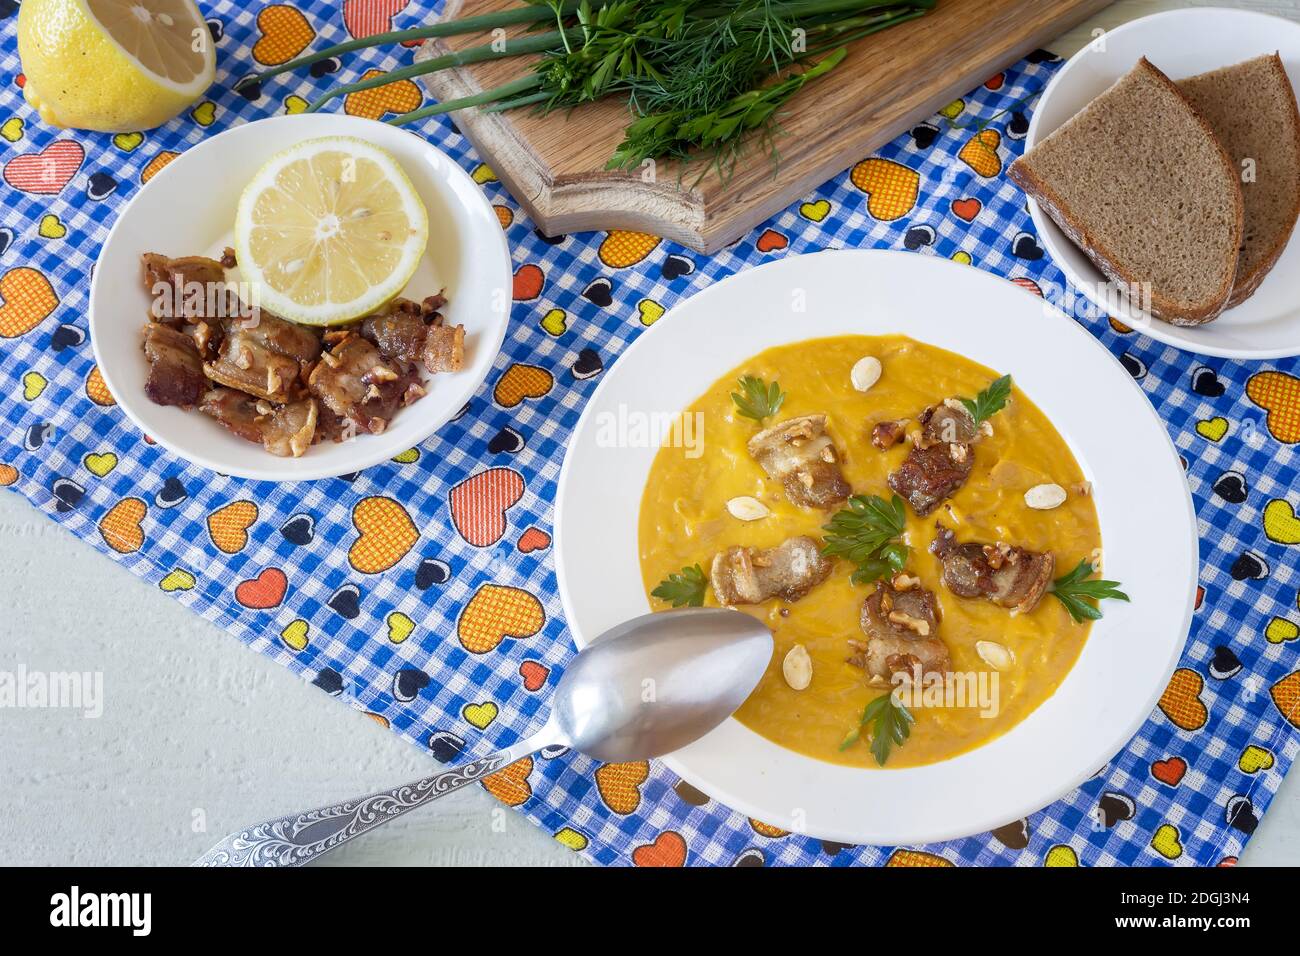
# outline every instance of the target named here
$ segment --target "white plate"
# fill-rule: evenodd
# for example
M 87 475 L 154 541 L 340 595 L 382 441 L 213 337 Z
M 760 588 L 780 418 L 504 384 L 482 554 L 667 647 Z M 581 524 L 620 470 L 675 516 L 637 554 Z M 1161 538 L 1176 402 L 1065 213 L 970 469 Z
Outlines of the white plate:
M 1013 284 L 971 267 L 906 252 L 836 251 L 787 259 L 730 277 L 677 306 L 637 340 L 611 367 L 580 418 L 560 476 L 555 520 L 558 582 L 567 621 L 580 648 L 610 626 L 646 611 L 637 547 L 638 508 L 655 448 L 601 447 L 600 422 L 639 412 L 671 414 L 686 408 L 721 375 L 765 348 L 808 338 L 840 334 L 903 333 L 1012 374 L 1017 384 L 1054 422 L 1094 485 L 1108 576 L 1121 580 L 1133 603 L 1108 602 L 1075 666 L 1055 694 L 1011 731 L 976 750 L 934 765 L 896 770 L 860 769 L 826 763 L 782 748 L 733 720 L 665 761 L 680 776 L 728 806 L 773 825 L 840 842 L 891 845 L 930 842 L 985 831 L 1038 810 L 1104 767 L 1149 717 L 1179 657 L 1189 628 L 1197 578 L 1198 541 L 1191 499 L 1178 456 L 1146 397 L 1116 359 L 1076 323 Z
M 350 473 L 381 462 L 420 443 L 460 410 L 487 375 L 503 341 L 511 298 L 511 263 L 502 228 L 485 195 L 460 166 L 435 147 L 410 132 L 371 120 L 324 113 L 270 118 L 236 127 L 206 140 L 179 156 L 148 181 L 122 212 L 108 236 L 95 267 L 91 290 L 89 323 L 95 357 L 108 388 L 124 412 L 145 433 L 171 451 L 191 461 L 228 475 L 279 481 L 316 479 Z M 385 433 L 314 445 L 301 459 L 279 458 L 232 434 L 205 414 L 152 404 L 143 392 L 148 370 L 141 346 L 141 333 L 151 301 L 140 279 L 139 255 L 148 251 L 174 256 L 201 254 L 219 256 L 221 248 L 232 244 L 235 209 L 242 190 L 265 161 L 279 151 L 311 137 L 356 136 L 384 148 L 396 157 L 422 197 L 430 218 L 430 245 L 406 290 L 418 300 L 445 287 L 449 302 L 443 313 L 451 324 L 465 324 L 467 363 L 461 372 L 427 377 L 428 395 L 398 413 Z
M 1027 149 L 1056 129 L 1131 69 L 1142 55 L 1175 80 L 1277 51 L 1300 95 L 1300 24 L 1259 13 L 1215 8 L 1190 8 L 1153 15 L 1124 24 L 1085 46 L 1058 71 L 1035 108 L 1027 136 Z M 1207 325 L 1183 328 L 1141 315 L 1124 301 L 1116 309 L 1097 288 L 1107 279 L 1032 199 L 1028 209 L 1047 252 L 1074 286 L 1104 311 L 1160 341 L 1200 354 L 1253 359 L 1300 355 L 1300 243 L 1294 235 L 1284 253 L 1253 296 Z

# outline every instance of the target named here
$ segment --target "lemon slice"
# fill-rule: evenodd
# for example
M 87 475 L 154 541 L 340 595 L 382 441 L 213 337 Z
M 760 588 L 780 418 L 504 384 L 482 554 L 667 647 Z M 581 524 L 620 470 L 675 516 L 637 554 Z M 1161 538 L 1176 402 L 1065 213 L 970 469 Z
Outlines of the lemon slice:
M 315 325 L 335 324 L 369 314 L 400 293 L 422 258 L 428 238 L 427 212 L 410 181 L 392 155 L 358 138 L 330 137 L 305 141 L 272 157 L 245 188 L 236 213 L 235 242 L 241 276 L 252 284 L 260 306 L 297 322 Z
M 205 21 L 192 0 L 24 0 L 18 14 L 18 45 L 25 79 L 24 95 L 47 124 L 112 132 L 125 132 L 153 128 L 174 116 L 198 99 L 214 80 L 215 46 Z

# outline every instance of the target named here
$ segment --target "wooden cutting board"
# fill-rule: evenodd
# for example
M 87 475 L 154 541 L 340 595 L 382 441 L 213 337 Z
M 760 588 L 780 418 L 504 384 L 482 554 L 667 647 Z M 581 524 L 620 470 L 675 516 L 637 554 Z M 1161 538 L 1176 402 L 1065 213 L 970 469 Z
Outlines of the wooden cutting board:
M 568 112 L 540 115 L 526 108 L 492 115 L 473 108 L 452 114 L 456 123 L 541 229 L 551 235 L 586 230 L 628 229 L 660 235 L 707 254 L 720 248 L 996 73 L 1107 5 L 1111 0 L 941 0 L 931 14 L 852 43 L 848 57 L 830 74 L 809 84 L 788 104 L 780 120 L 784 132 L 776 142 L 782 159 L 776 174 L 765 153 L 753 150 L 725 183 L 713 172 L 695 185 L 699 167 L 688 167 L 684 178 L 673 162 L 661 162 L 652 171 L 610 172 L 602 168 L 622 139 L 630 115 L 625 100 L 611 98 Z M 440 101 L 471 95 L 522 75 L 531 56 L 434 73 L 422 79 L 431 95 Z M 515 5 L 514 0 L 447 0 L 446 18 L 479 14 Z M 492 41 L 491 35 L 471 35 L 427 43 L 417 52 L 417 60 Z

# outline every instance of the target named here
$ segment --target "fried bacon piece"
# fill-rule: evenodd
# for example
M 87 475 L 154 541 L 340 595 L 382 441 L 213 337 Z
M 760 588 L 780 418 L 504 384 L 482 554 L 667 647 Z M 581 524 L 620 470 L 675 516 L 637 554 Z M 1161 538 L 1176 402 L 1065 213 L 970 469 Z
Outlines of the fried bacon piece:
M 420 304 L 408 299 L 397 298 L 384 311 L 367 317 L 363 320 L 360 329 L 361 335 L 374 344 L 384 358 L 415 362 L 421 359 L 429 326 L 423 318 Z
M 328 412 L 354 424 L 357 431 L 378 434 L 384 431 L 395 412 L 424 395 L 418 372 L 413 364 L 395 360 L 386 361 L 373 344 L 358 334 L 347 334 L 330 351 L 323 353 L 308 380 L 309 388 Z
M 150 322 L 145 326 L 143 348 L 149 364 L 149 374 L 145 386 L 146 395 L 155 404 L 190 408 L 197 404 L 208 385 L 199 351 L 190 335 L 162 323 Z
M 860 627 L 866 637 L 866 641 L 850 640 L 850 646 L 855 652 L 848 662 L 867 671 L 869 684 L 886 686 L 892 683 L 895 673 L 915 677 L 918 667 L 920 674 L 945 673 L 951 669 L 951 659 L 946 644 L 936 635 L 941 613 L 934 593 L 915 584 L 901 573 L 891 582 L 879 581 L 875 590 L 864 602 L 860 616 Z
M 921 430 L 903 464 L 888 476 L 889 487 L 908 500 L 916 514 L 924 517 L 964 485 L 972 470 L 974 457 L 972 445 L 979 436 L 979 430 L 973 418 L 960 402 L 952 399 L 926 408 L 918 418 Z
M 463 324 L 452 327 L 433 325 L 428 328 L 422 352 L 424 366 L 431 373 L 459 371 L 464 365 L 465 354 L 464 345 L 465 330 Z
M 1055 566 L 1054 554 L 1047 552 L 1037 552 L 1005 544 L 958 543 L 953 532 L 940 523 L 936 523 L 938 534 L 929 549 L 942 561 L 944 585 L 956 595 L 966 598 L 985 598 L 998 606 L 1010 608 L 1016 613 L 1032 611 L 1043 596 L 1052 580 Z
M 221 384 L 244 391 L 268 401 L 284 403 L 298 397 L 300 375 L 304 365 L 319 356 L 321 344 L 314 331 L 260 311 L 250 320 L 228 319 L 224 324 L 225 336 L 217 350 L 216 358 L 203 367 L 208 377 Z
M 203 395 L 200 410 L 214 418 L 233 433 L 248 441 L 261 444 L 269 453 L 282 457 L 300 457 L 314 441 L 318 414 L 316 402 L 310 398 L 279 406 L 260 401 L 234 389 L 219 387 L 210 390 Z
M 711 568 L 711 583 L 720 602 L 725 605 L 756 604 L 773 597 L 789 602 L 797 601 L 829 576 L 833 562 L 821 553 L 818 543 L 809 536 L 796 536 L 771 549 L 733 547 L 715 556 Z
M 847 500 L 852 490 L 841 473 L 839 455 L 831 438 L 826 431 L 826 416 L 817 414 L 790 419 L 761 431 L 750 439 L 747 446 L 749 452 L 769 477 L 782 482 L 787 496 L 793 503 L 807 507 L 825 508 Z
M 169 323 L 202 319 L 218 319 L 239 314 L 239 303 L 233 289 L 227 286 L 224 267 L 221 261 L 204 256 L 191 256 L 172 258 L 156 253 L 144 253 L 141 257 L 141 274 L 145 291 L 151 298 L 151 319 Z

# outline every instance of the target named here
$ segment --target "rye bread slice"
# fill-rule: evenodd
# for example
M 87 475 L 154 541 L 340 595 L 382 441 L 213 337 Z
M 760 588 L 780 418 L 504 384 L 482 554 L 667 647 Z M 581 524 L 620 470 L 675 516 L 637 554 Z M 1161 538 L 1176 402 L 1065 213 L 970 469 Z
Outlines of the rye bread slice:
M 1244 228 L 1236 274 L 1228 308 L 1236 305 L 1254 293 L 1281 255 L 1300 213 L 1300 116 L 1293 88 L 1279 56 L 1274 53 L 1178 81 L 1178 87 L 1207 121 L 1237 167 L 1244 204 Z M 1253 177 L 1246 174 L 1246 160 L 1253 160 Z
M 1234 165 L 1206 122 L 1167 76 L 1143 58 L 1132 70 L 1009 167 L 1009 177 L 1031 195 L 1110 280 L 1129 290 L 1140 289 L 1154 316 L 1176 325 L 1198 325 L 1215 319 L 1228 304 L 1242 236 L 1243 202 Z

